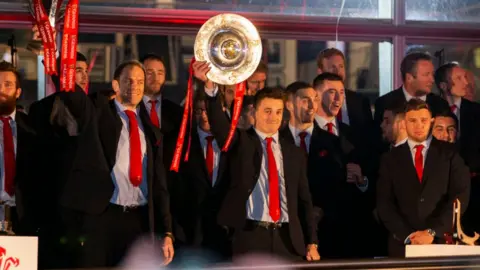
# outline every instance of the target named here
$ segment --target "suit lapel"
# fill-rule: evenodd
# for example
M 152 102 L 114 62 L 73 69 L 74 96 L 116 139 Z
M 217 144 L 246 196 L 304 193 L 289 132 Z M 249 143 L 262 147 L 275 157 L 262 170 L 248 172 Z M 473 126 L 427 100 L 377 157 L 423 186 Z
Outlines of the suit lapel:
M 116 161 L 116 153 L 121 131 L 122 125 L 123 125 L 119 115 L 118 115 L 116 106 L 114 101 L 110 101 L 106 107 L 100 112 L 99 120 L 99 131 L 100 137 L 110 169 L 111 167 L 112 169 Z
M 256 175 L 260 175 L 260 171 L 261 169 L 263 152 L 262 143 L 258 135 L 255 131 L 253 127 L 247 131 L 247 133 L 252 140 L 252 141 L 254 145 L 254 150 L 253 163 L 255 166 L 254 170 L 255 174 Z M 258 177 L 257 179 L 253 179 L 253 187 L 255 186 L 257 181 L 258 181 Z
M 200 137 L 198 133 L 194 127 L 192 130 L 192 142 L 190 155 L 191 155 L 190 159 L 194 162 L 199 162 L 199 165 L 201 169 L 201 171 L 203 175 L 204 176 L 202 181 L 206 186 L 211 187 L 210 178 L 209 180 L 207 167 L 200 140 Z M 217 178 L 218 180 L 218 176 L 217 174 Z
M 423 176 L 422 183 L 424 187 L 426 186 L 429 179 L 430 178 L 434 178 L 435 174 L 435 169 L 438 164 L 441 164 L 439 159 L 440 155 L 439 150 L 437 147 L 437 142 L 433 137 L 429 147 L 427 151 L 425 162 L 423 170 Z
M 420 187 L 420 182 L 418 178 L 412 157 L 412 154 L 409 148 L 409 143 L 405 143 L 397 147 L 400 154 L 398 156 L 398 164 L 403 164 L 404 168 L 403 173 L 404 171 L 405 177 L 405 181 L 409 183 L 411 185 L 416 188 Z
M 291 193 L 295 190 L 288 187 L 294 184 L 290 181 L 294 181 L 295 177 L 295 172 L 294 167 L 295 161 L 291 160 L 288 155 L 285 154 L 293 151 L 295 149 L 291 149 L 291 147 L 296 147 L 290 143 L 284 138 L 280 137 L 280 140 L 279 138 L 281 148 L 283 163 L 283 172 L 285 188 L 287 196 L 287 203 L 294 200 L 296 198 L 294 193 Z

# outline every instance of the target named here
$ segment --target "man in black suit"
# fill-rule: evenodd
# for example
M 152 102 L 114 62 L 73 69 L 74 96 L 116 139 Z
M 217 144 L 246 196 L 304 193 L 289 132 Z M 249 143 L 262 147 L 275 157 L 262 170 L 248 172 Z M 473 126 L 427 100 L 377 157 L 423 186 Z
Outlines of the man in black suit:
M 81 214 L 82 228 L 85 234 L 83 265 L 87 267 L 110 266 L 118 264 L 132 243 L 141 235 L 146 233 L 163 235 L 163 254 L 167 264 L 173 259 L 173 239 L 169 206 L 169 195 L 167 189 L 162 157 L 162 136 L 148 118 L 139 113 L 138 105 L 142 99 L 144 90 L 145 72 L 141 63 L 134 61 L 130 61 L 121 64 L 114 73 L 113 89 L 118 93 L 114 100 L 109 101 L 107 97 L 98 95 L 96 100 L 92 100 L 78 88 L 73 92 L 59 92 L 55 94 L 69 110 L 78 129 L 78 133 L 70 135 L 79 146 L 68 154 L 68 158 L 72 159 L 71 172 L 62 185 L 59 197 L 59 203 L 61 207 Z
M 447 63 L 438 68 L 435 74 L 435 81 L 443 96 L 446 99 L 450 106 L 451 113 L 454 114 L 457 120 L 456 134 L 456 141 L 460 154 L 465 161 L 470 170 L 472 180 L 471 193 L 471 199 L 467 213 L 465 215 L 465 226 L 476 231 L 480 231 L 480 219 L 477 214 L 480 209 L 480 185 L 478 184 L 480 179 L 480 127 L 478 123 L 480 116 L 480 104 L 464 99 L 469 87 L 469 83 L 467 79 L 467 71 L 455 63 Z
M 438 113 L 449 109 L 448 103 L 439 96 L 431 93 L 434 82 L 434 66 L 431 58 L 428 54 L 420 53 L 410 53 L 402 61 L 400 69 L 403 82 L 403 86 L 384 95 L 378 98 L 375 103 L 374 126 L 377 130 L 377 136 L 380 136 L 381 132 L 380 127 L 383 117 L 385 108 L 389 106 L 400 106 L 406 102 L 413 98 L 418 98 L 427 102 L 434 117 Z
M 443 242 L 444 233 L 450 233 L 452 229 L 453 203 L 456 198 L 460 199 L 463 211 L 468 205 L 470 186 L 470 180 L 468 170 L 453 144 L 439 141 L 431 137 L 430 131 L 433 120 L 432 115 L 426 102 L 419 99 L 412 99 L 406 103 L 405 117 L 408 142 L 394 148 L 383 156 L 380 169 L 380 177 L 378 181 L 377 207 L 380 218 L 389 232 L 389 256 L 402 258 L 405 254 L 405 244 L 420 245 Z
M 178 199 L 178 222 L 184 233 L 184 246 L 194 249 L 202 249 L 203 257 L 210 262 L 227 260 L 230 256 L 230 244 L 226 229 L 217 224 L 217 215 L 229 181 L 224 177 L 227 164 L 227 154 L 221 152 L 220 147 L 211 131 L 206 109 L 206 93 L 201 90 L 196 92 L 193 105 L 195 118 L 192 130 L 192 137 L 189 160 L 180 165 L 180 177 L 175 180 L 181 182 L 176 185 L 181 187 L 183 192 L 175 194 L 181 197 L 181 203 Z M 190 254 L 181 254 L 188 256 Z
M 38 225 L 36 216 L 39 214 L 36 207 L 39 202 L 35 200 L 37 191 L 35 188 L 31 173 L 34 171 L 33 163 L 31 157 L 32 145 L 35 135 L 30 125 L 29 120 L 27 115 L 16 110 L 16 101 L 20 96 L 22 91 L 20 81 L 20 75 L 10 63 L 3 61 L 0 65 L 0 136 L 1 140 L 0 151 L 0 199 L 2 208 L 10 208 L 11 215 L 9 221 L 13 223 L 11 229 L 18 235 L 35 235 Z M 6 217 L 3 210 L 0 215 L 0 220 L 4 221 Z
M 352 141 L 353 135 L 349 126 L 336 120 L 336 114 L 340 111 L 344 97 L 343 92 L 343 82 L 341 77 L 331 73 L 323 73 L 314 80 L 314 88 L 296 83 L 286 88 L 290 95 L 287 107 L 291 114 L 288 130 L 289 132 L 282 131 L 285 137 L 302 145 L 301 130 L 306 132 L 306 141 L 308 156 L 308 179 L 318 225 L 319 243 L 319 249 L 322 256 L 329 258 L 350 258 L 367 256 L 369 250 L 364 247 L 365 240 L 360 237 L 368 235 L 371 240 L 372 236 L 368 231 L 373 224 L 372 209 L 373 201 L 369 203 L 370 192 L 368 192 L 368 178 L 364 177 L 366 170 L 359 165 L 365 152 Z M 350 224 L 355 224 L 354 228 Z
M 284 95 L 281 89 L 266 89 L 255 93 L 255 125 L 247 131 L 237 129 L 228 150 L 229 160 L 226 176 L 230 178 L 231 182 L 221 206 L 218 216 L 218 223 L 233 230 L 233 253 L 234 259 L 244 254 L 257 252 L 280 256 L 286 259 L 298 260 L 302 256 L 306 256 L 307 260 L 316 260 L 320 259 L 317 249 L 316 228 L 313 218 L 312 204 L 307 181 L 304 153 L 294 145 L 279 136 L 278 131 L 282 120 L 284 104 Z M 228 136 L 230 124 L 228 119 L 223 112 L 221 101 L 217 96 L 218 88 L 207 80 L 206 74 L 209 70 L 208 64 L 204 62 L 195 62 L 194 67 L 195 77 L 205 83 L 205 90 L 210 97 L 207 107 L 208 116 L 212 132 L 220 146 L 224 146 Z M 305 225 L 303 232 L 301 224 Z
M 342 107 L 337 116 L 338 121 L 349 125 L 355 133 L 364 135 L 364 139 L 369 139 L 372 126 L 373 123 L 371 107 L 369 99 L 365 96 L 353 90 L 345 89 L 345 99 L 342 105 Z M 325 72 L 336 74 L 341 77 L 344 82 L 346 81 L 345 62 L 345 56 L 341 51 L 335 48 L 327 48 L 319 53 L 317 60 L 318 75 Z

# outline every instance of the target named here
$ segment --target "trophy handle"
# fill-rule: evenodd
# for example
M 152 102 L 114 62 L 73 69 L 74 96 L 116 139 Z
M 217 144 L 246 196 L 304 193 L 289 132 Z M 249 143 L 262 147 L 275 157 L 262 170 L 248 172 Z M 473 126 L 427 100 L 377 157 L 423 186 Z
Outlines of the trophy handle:
M 461 221 L 461 204 L 459 199 L 456 199 L 454 203 L 454 212 L 456 229 L 457 239 L 464 244 L 469 245 L 475 245 L 475 243 L 480 237 L 480 235 L 476 232 L 474 232 L 474 236 L 472 237 L 469 236 L 464 233 L 462 228 Z

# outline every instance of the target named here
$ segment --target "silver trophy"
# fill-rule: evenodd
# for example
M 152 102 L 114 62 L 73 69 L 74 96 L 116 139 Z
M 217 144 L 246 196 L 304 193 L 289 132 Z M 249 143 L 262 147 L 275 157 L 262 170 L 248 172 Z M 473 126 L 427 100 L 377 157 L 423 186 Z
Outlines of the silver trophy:
M 54 31 L 54 38 L 55 36 L 55 25 L 64 17 L 67 4 L 68 0 L 61 1 L 59 6 L 59 0 L 52 0 L 51 6 L 49 10 L 49 16 L 48 16 L 50 24 Z M 31 41 L 27 45 L 27 49 L 33 52 L 38 55 L 43 55 L 44 50 L 42 41 L 36 24 L 33 27 L 33 37 Z M 27 7 L 31 15 L 35 18 L 34 5 L 33 0 L 26 0 Z M 48 11 L 48 7 L 44 8 Z
M 10 205 L 8 205 L 6 201 L 0 201 L 0 207 L 1 207 L 4 214 L 4 218 L 0 222 L 0 235 L 8 235 L 12 236 L 15 235 L 12 228 L 12 224 L 11 213 L 12 209 Z

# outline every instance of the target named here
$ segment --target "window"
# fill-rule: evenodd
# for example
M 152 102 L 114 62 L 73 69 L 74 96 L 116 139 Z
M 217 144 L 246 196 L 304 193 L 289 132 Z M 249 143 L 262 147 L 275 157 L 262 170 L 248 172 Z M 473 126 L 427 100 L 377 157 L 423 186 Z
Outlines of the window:
M 464 22 L 480 23 L 480 2 L 477 0 L 420 0 L 422 1 L 414 0 L 405 0 L 406 11 L 405 12 L 407 20 L 420 21 L 441 21 Z

